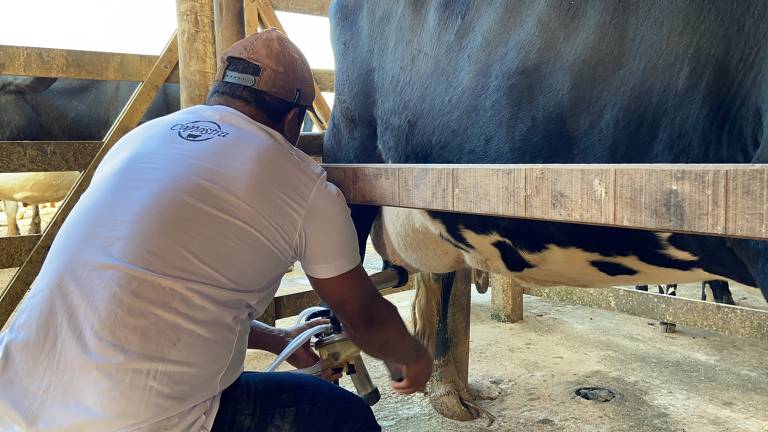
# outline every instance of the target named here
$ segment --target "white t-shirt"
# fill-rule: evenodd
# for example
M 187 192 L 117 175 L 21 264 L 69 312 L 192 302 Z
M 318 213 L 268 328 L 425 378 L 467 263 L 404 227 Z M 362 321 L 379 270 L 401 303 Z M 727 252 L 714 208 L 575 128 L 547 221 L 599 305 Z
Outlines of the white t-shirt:
M 151 121 L 128 134 L 105 156 L 88 188 L 63 225 L 32 288 L 8 330 L 0 336 L 0 431 L 206 431 L 213 423 L 220 393 L 238 377 L 243 368 L 250 318 L 260 316 L 273 297 L 285 270 L 298 259 L 308 275 L 324 279 L 347 272 L 359 264 L 356 235 L 344 198 L 337 188 L 326 181 L 325 171 L 308 156 L 291 146 L 282 136 L 233 109 L 222 106 L 197 106 Z

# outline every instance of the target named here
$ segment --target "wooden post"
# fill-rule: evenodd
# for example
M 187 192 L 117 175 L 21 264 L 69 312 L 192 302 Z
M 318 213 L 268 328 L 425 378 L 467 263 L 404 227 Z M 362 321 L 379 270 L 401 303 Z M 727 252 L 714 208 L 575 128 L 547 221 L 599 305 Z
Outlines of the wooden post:
M 471 283 L 472 281 L 470 269 L 463 269 L 456 272 L 456 276 L 451 295 L 449 308 L 451 315 L 448 320 L 450 329 L 450 336 L 453 340 L 452 353 L 455 367 L 460 382 L 466 386 L 468 382 L 470 343 L 471 303 Z
M 216 61 L 220 60 L 221 56 L 232 44 L 245 37 L 245 20 L 244 15 L 243 0 L 214 0 L 214 21 L 216 52 Z
M 216 52 L 214 28 L 214 16 L 212 0 L 177 0 L 177 16 L 181 97 L 181 108 L 203 103 L 205 100 L 216 71 Z
M 492 274 L 490 279 L 492 308 L 491 318 L 498 321 L 514 323 L 523 320 L 523 287 L 511 277 L 498 274 Z

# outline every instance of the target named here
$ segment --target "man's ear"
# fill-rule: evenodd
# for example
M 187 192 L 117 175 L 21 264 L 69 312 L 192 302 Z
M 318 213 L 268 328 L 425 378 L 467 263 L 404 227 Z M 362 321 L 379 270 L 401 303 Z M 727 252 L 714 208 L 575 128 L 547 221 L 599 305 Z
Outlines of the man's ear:
M 300 118 L 302 110 L 298 107 L 293 107 L 284 117 L 279 126 L 279 131 L 291 144 L 296 145 L 300 134 L 300 131 L 303 118 Z

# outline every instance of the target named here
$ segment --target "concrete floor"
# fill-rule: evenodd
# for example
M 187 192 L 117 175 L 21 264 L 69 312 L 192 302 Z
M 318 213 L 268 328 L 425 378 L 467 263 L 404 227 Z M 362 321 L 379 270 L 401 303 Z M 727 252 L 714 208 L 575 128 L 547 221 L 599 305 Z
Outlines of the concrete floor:
M 498 394 L 497 399 L 478 402 L 497 418 L 491 426 L 486 419 L 465 423 L 445 419 L 435 413 L 424 395 L 400 396 L 389 391 L 385 370 L 378 360 L 367 358 L 367 366 L 382 392 L 382 400 L 373 408 L 384 430 L 397 432 L 458 431 L 671 431 L 707 432 L 736 431 L 768 432 L 768 344 L 679 327 L 676 334 L 662 334 L 655 329 L 656 323 L 645 319 L 530 297 L 525 298 L 525 321 L 507 325 L 490 320 L 490 295 L 473 293 L 470 380 L 483 385 L 486 393 Z M 614 400 L 604 403 L 582 400 L 573 391 L 580 386 L 603 386 L 618 394 Z M 738 304 L 767 309 L 757 290 L 735 287 L 734 296 Z M 405 320 L 409 321 L 412 292 L 404 292 L 387 297 L 399 308 Z M 259 371 L 271 361 L 272 355 L 250 351 L 246 368 Z M 283 292 L 307 289 L 309 284 L 297 269 L 286 281 Z M 680 295 L 696 298 L 697 286 L 680 287 Z M 0 285 L 8 283 L 15 269 L 0 270 Z M 370 271 L 376 271 L 378 263 L 375 256 L 370 256 L 366 263 Z M 45 209 L 43 219 L 48 219 L 52 209 Z M 288 325 L 292 319 L 284 319 L 279 325 Z M 350 380 L 344 379 L 342 384 L 351 388 Z
M 378 360 L 367 358 L 367 366 L 384 397 L 373 409 L 384 429 L 388 431 L 624 431 L 743 431 L 768 432 L 768 345 L 749 340 L 721 336 L 707 332 L 683 328 L 674 334 L 661 334 L 649 320 L 578 306 L 573 306 L 526 296 L 526 317 L 522 323 L 504 324 L 490 320 L 490 295 L 474 293 L 472 307 L 470 380 L 491 387 L 486 391 L 500 393 L 496 400 L 478 402 L 498 419 L 489 427 L 486 419 L 465 423 L 445 419 L 435 413 L 424 395 L 400 396 L 389 391 L 385 370 Z M 575 396 L 574 390 L 582 386 L 603 386 L 618 394 L 614 400 L 603 403 L 584 400 Z M 412 291 L 388 296 L 408 322 Z M 271 355 L 251 352 L 246 363 L 249 369 L 260 370 L 273 359 Z M 288 326 L 290 318 L 278 323 Z M 343 385 L 351 387 L 351 383 L 345 379 Z

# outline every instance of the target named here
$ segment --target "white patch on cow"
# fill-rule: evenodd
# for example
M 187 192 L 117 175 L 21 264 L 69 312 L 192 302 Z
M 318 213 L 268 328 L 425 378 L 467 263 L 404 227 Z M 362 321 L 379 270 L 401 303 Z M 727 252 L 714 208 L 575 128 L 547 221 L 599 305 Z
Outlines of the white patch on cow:
M 540 253 L 533 253 L 521 252 L 522 256 L 535 267 L 514 274 L 515 277 L 540 286 L 563 285 L 586 287 L 603 287 L 617 285 L 632 285 L 642 283 L 675 282 L 683 283 L 688 282 L 695 282 L 715 278 L 710 274 L 697 268 L 686 271 L 670 268 L 655 266 L 641 261 L 636 256 L 618 257 L 607 257 L 575 248 L 564 248 L 556 246 L 550 246 Z M 591 262 L 596 260 L 611 262 L 625 266 L 637 272 L 633 275 L 620 275 L 612 276 L 604 273 L 593 266 Z
M 387 260 L 410 269 L 438 273 L 450 272 L 464 265 L 464 261 L 459 250 L 441 236 L 449 238 L 444 226 L 433 219 L 423 210 L 385 207 L 372 235 L 372 239 L 375 249 Z
M 665 246 L 664 253 L 669 256 L 675 259 L 685 261 L 694 261 L 699 258 L 689 252 L 675 248 L 674 246 L 669 243 L 669 239 L 672 234 L 670 233 L 657 233 L 659 239 L 663 244 Z

